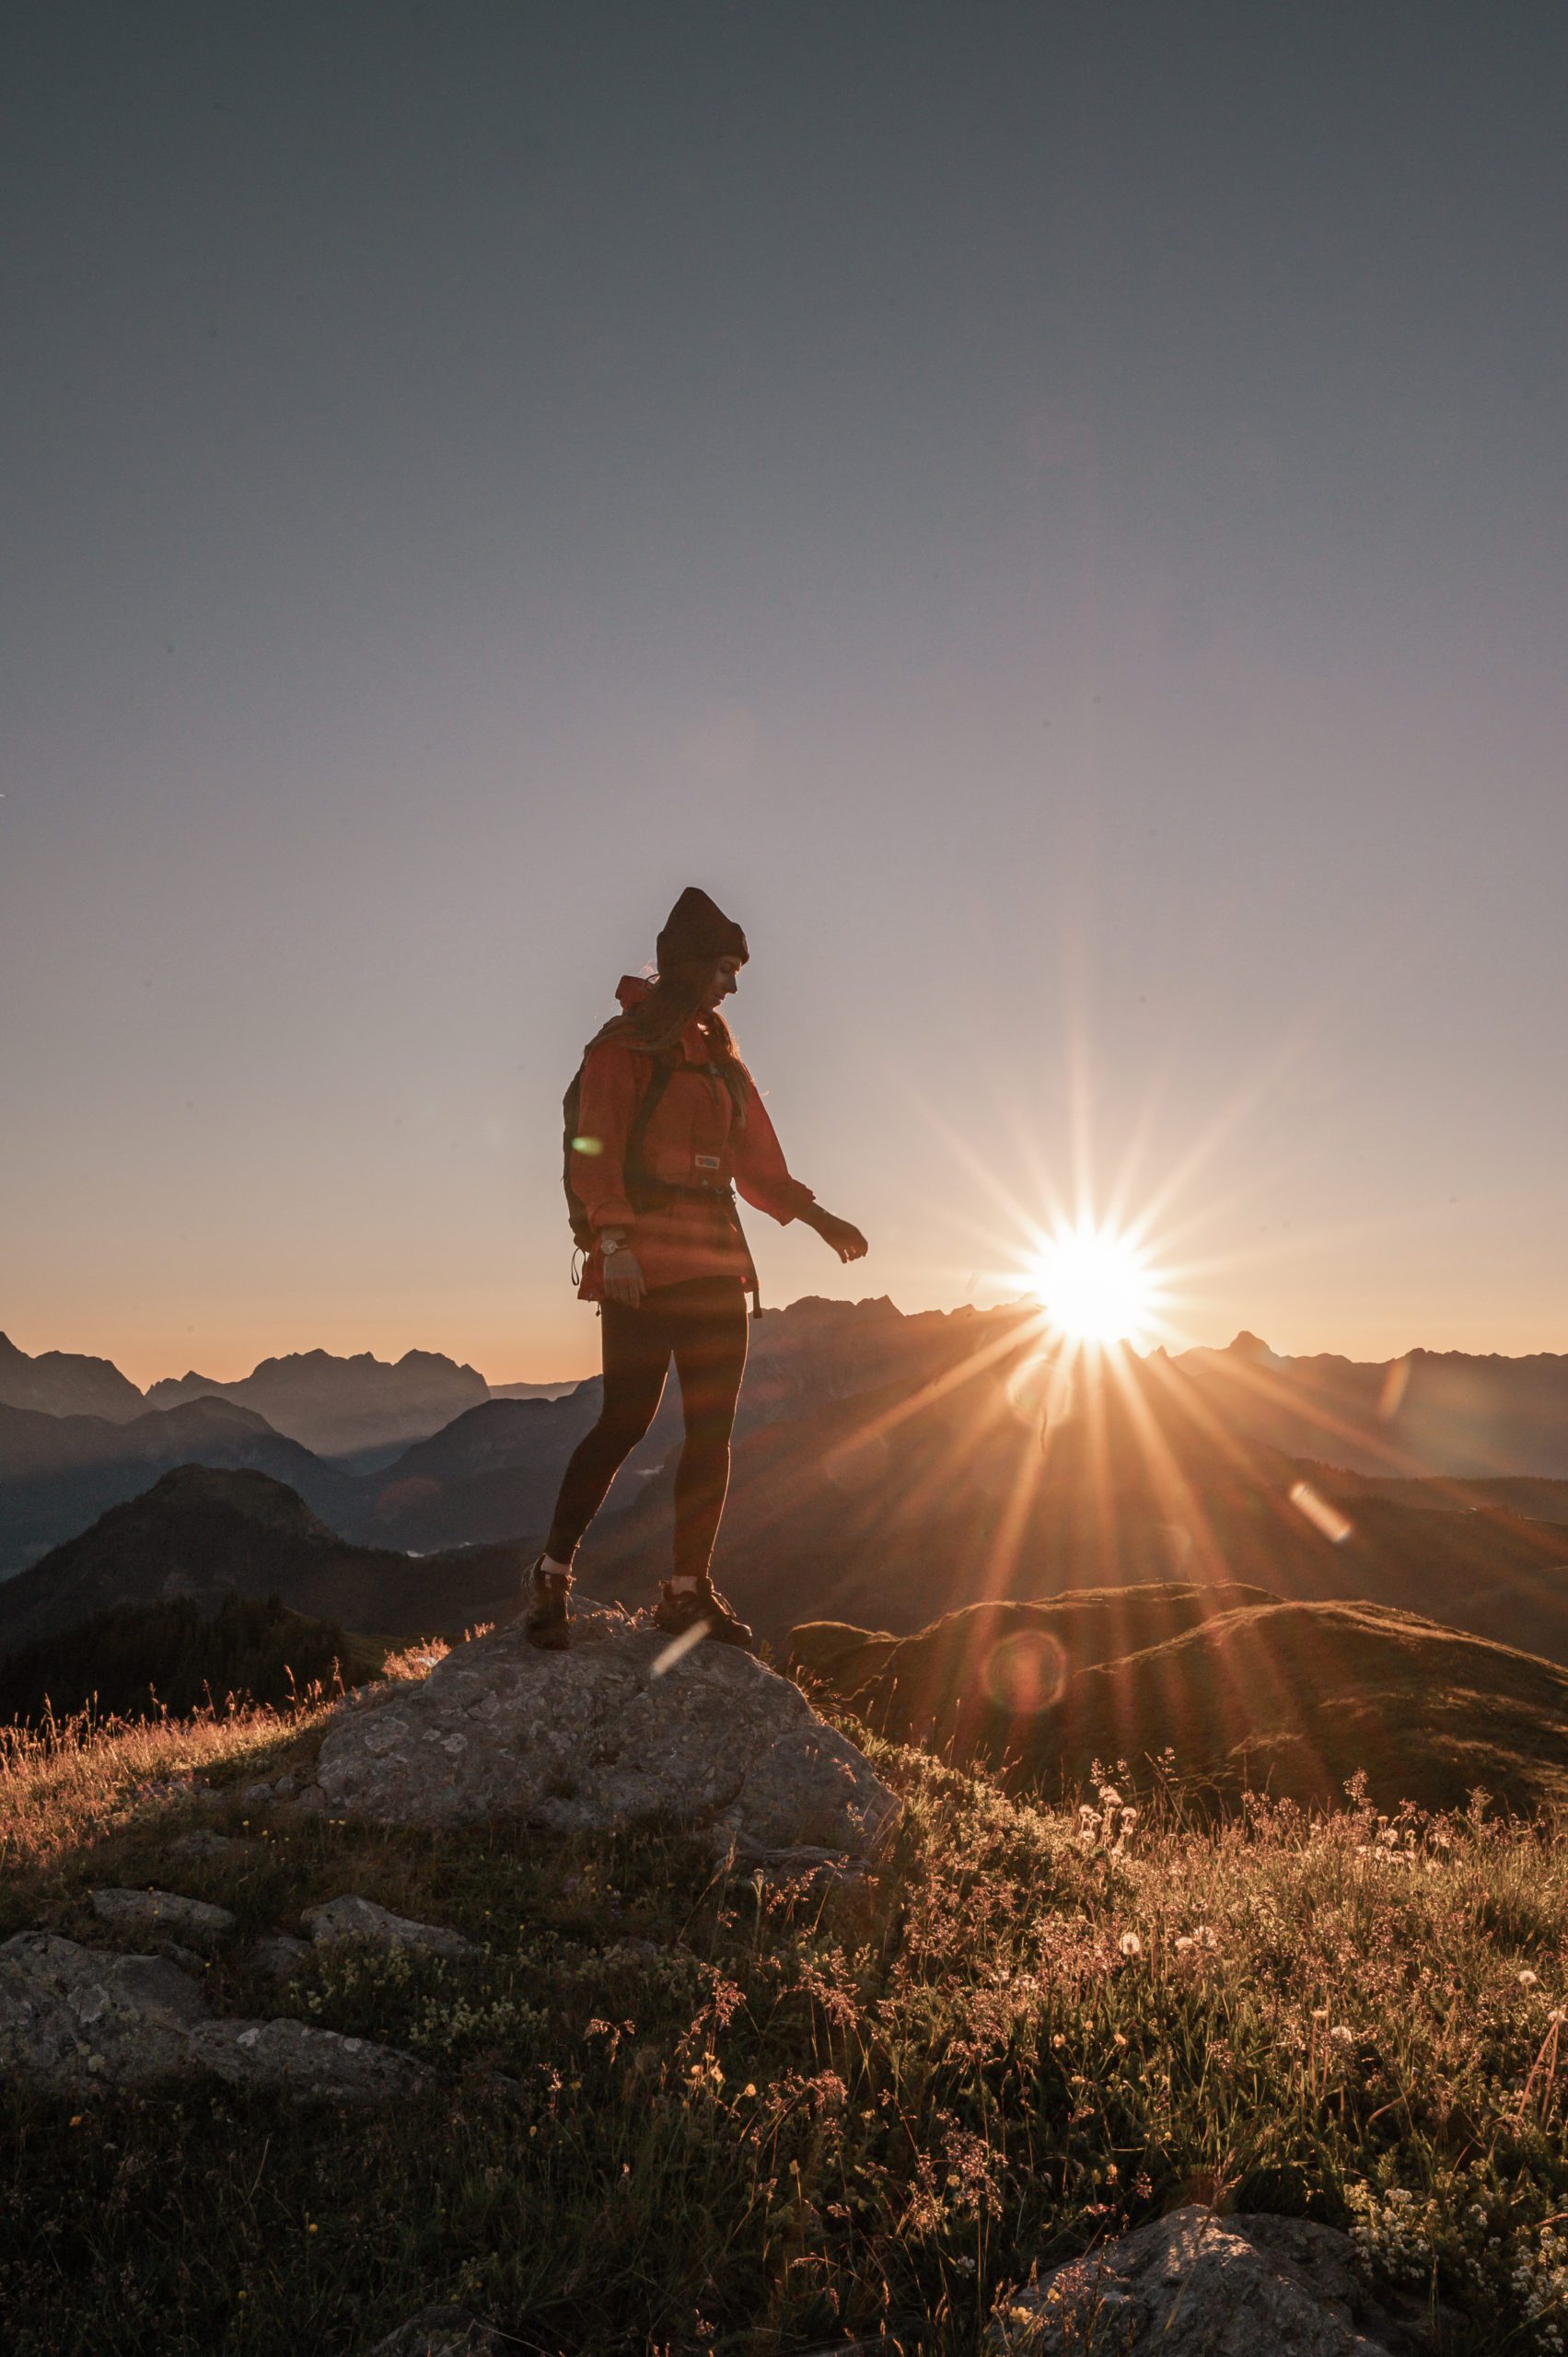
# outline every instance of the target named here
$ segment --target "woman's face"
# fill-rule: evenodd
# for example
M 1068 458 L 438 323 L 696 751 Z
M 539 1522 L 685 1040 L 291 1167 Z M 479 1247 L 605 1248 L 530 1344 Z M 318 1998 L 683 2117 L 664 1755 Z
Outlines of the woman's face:
M 713 982 L 704 1003 L 711 1008 L 716 1010 L 722 1004 L 723 1000 L 737 991 L 740 961 L 733 957 L 726 957 L 719 961 L 715 969 Z

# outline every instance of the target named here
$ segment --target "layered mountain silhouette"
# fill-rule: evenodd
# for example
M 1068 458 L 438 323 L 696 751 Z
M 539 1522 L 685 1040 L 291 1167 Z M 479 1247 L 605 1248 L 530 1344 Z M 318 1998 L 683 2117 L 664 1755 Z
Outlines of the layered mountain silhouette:
M 519 1607 L 522 1562 L 516 1547 L 472 1548 L 421 1558 L 350 1544 L 316 1517 L 293 1491 L 262 1472 L 184 1466 L 164 1475 L 146 1492 L 107 1512 L 87 1531 L 47 1555 L 0 1588 L 0 1652 L 14 1652 L 111 1608 L 187 1598 L 210 1616 L 229 1594 L 256 1598 L 276 1596 L 294 1612 L 354 1631 L 393 1640 L 435 1633 L 454 1636 L 480 1621 L 511 1617 Z
M 118 1423 L 97 1416 L 52 1416 L 0 1406 L 0 1574 L 17 1573 L 63 1539 L 81 1531 L 107 1508 L 145 1490 L 161 1472 L 183 1464 L 255 1469 L 287 1483 L 319 1511 L 335 1519 L 351 1512 L 357 1494 L 346 1476 L 273 1429 L 261 1417 L 226 1401 L 203 1399 L 171 1410 L 148 1411 Z M 7 1589 L 0 1585 L 0 1620 L 4 1617 Z
M 219 1398 L 261 1415 L 277 1432 L 323 1456 L 343 1455 L 424 1437 L 489 1396 L 488 1386 L 478 1371 L 438 1353 L 412 1350 L 396 1363 L 382 1362 L 367 1352 L 344 1358 L 319 1350 L 264 1360 L 244 1379 L 226 1383 L 193 1373 L 153 1384 L 145 1398 L 149 1409 L 171 1409 L 203 1398 Z
M 830 1623 L 796 1629 L 790 1643 L 794 1666 L 842 1697 L 879 1732 L 927 1745 L 957 1761 L 988 1761 L 1014 1790 L 1093 1790 L 1097 1773 L 1117 1779 L 1125 1761 L 1141 1787 L 1158 1777 L 1193 1798 L 1230 1803 L 1245 1789 L 1307 1805 L 1341 1805 L 1348 1782 L 1361 1773 L 1372 1803 L 1389 1812 L 1406 1798 L 1427 1809 L 1460 1809 L 1478 1786 L 1506 1806 L 1527 1810 L 1568 1800 L 1568 1669 L 1527 1653 L 1487 1643 L 1418 1616 L 1364 1602 L 1295 1603 L 1244 1590 L 1164 1584 L 1117 1591 L 1075 1592 L 1032 1604 L 975 1605 L 901 1641 Z

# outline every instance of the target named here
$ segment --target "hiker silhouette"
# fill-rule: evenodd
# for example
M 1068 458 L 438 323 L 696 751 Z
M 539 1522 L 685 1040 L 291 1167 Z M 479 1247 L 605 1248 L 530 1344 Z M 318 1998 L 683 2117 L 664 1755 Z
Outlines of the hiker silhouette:
M 616 993 L 621 1010 L 590 1041 L 564 1099 L 563 1174 L 574 1237 L 583 1254 L 578 1296 L 600 1305 L 604 1387 L 600 1415 L 565 1468 L 546 1548 L 527 1573 L 529 1641 L 550 1650 L 570 1644 L 572 1567 L 577 1548 L 622 1463 L 652 1424 L 672 1360 L 679 1381 L 685 1433 L 674 1486 L 674 1575 L 662 1583 L 656 1618 L 669 1636 L 753 1646 L 752 1632 L 713 1586 L 709 1570 L 728 1484 L 731 1433 L 748 1350 L 747 1293 L 758 1306 L 758 1281 L 735 1196 L 783 1223 L 802 1221 L 847 1263 L 869 1248 L 858 1227 L 825 1210 L 790 1171 L 761 1097 L 721 1012 L 750 955 L 745 934 L 700 888 L 686 888 L 657 936 L 656 978 L 622 977 Z

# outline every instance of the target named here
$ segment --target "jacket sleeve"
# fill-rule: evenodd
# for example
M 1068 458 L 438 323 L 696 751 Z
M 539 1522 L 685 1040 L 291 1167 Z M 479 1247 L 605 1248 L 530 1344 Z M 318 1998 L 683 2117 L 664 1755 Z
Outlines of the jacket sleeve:
M 746 1121 L 732 1130 L 730 1148 L 737 1186 L 745 1202 L 786 1225 L 815 1202 L 814 1192 L 791 1176 L 770 1118 L 753 1084 L 747 1080 Z
M 579 1088 L 578 1129 L 572 1157 L 572 1183 L 594 1229 L 635 1226 L 635 1214 L 625 1197 L 624 1155 L 639 1097 L 638 1059 L 620 1042 L 611 1039 L 591 1048 L 584 1062 Z

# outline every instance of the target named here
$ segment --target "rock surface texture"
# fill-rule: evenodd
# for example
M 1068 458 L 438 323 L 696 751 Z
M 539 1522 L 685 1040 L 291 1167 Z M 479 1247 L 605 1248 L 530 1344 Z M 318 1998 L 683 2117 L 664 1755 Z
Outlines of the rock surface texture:
M 346 1894 L 307 1910 L 302 1920 L 315 1943 L 352 1940 L 385 1951 L 410 1949 L 453 1957 L 479 1954 L 476 1945 L 454 1930 L 405 1918 L 363 1898 Z
M 134 1935 L 149 1933 L 200 1939 L 216 1938 L 233 1928 L 236 1919 L 230 1910 L 204 1901 L 157 1889 L 99 1888 L 90 1893 L 94 1913 L 110 1928 Z
M 1003 2304 L 994 2319 L 993 2348 L 1009 2357 L 1402 2357 L 1425 2346 L 1376 2303 L 1354 2270 L 1353 2247 L 1345 2235 L 1312 2222 L 1264 2216 L 1219 2217 L 1207 2209 L 1189 2206 L 1065 2265 Z
M 342 1708 L 320 1749 L 314 1805 L 392 1823 L 454 1824 L 502 1811 L 521 1811 L 529 1822 L 562 1831 L 611 1828 L 654 1817 L 711 1828 L 718 1849 L 762 1854 L 808 1845 L 840 1858 L 870 1856 L 896 1821 L 901 1805 L 853 1745 L 817 1716 L 796 1687 L 746 1654 L 719 1644 L 701 1644 L 665 1668 L 666 1639 L 614 1612 L 583 1612 L 575 1623 L 572 1650 L 553 1655 L 528 1647 L 520 1622 L 456 1648 L 419 1684 L 393 1686 Z
M 187 2073 L 209 2073 L 232 2084 L 276 2089 L 303 2097 L 341 2102 L 377 2101 L 414 2093 L 429 2074 L 413 2059 L 376 2044 L 289 2020 L 260 2022 L 213 2016 L 196 1982 L 167 1957 L 107 1954 L 43 1932 L 29 1932 L 0 1943 L 0 2072 L 52 2090 L 81 2092 L 94 2085 L 139 2086 Z

